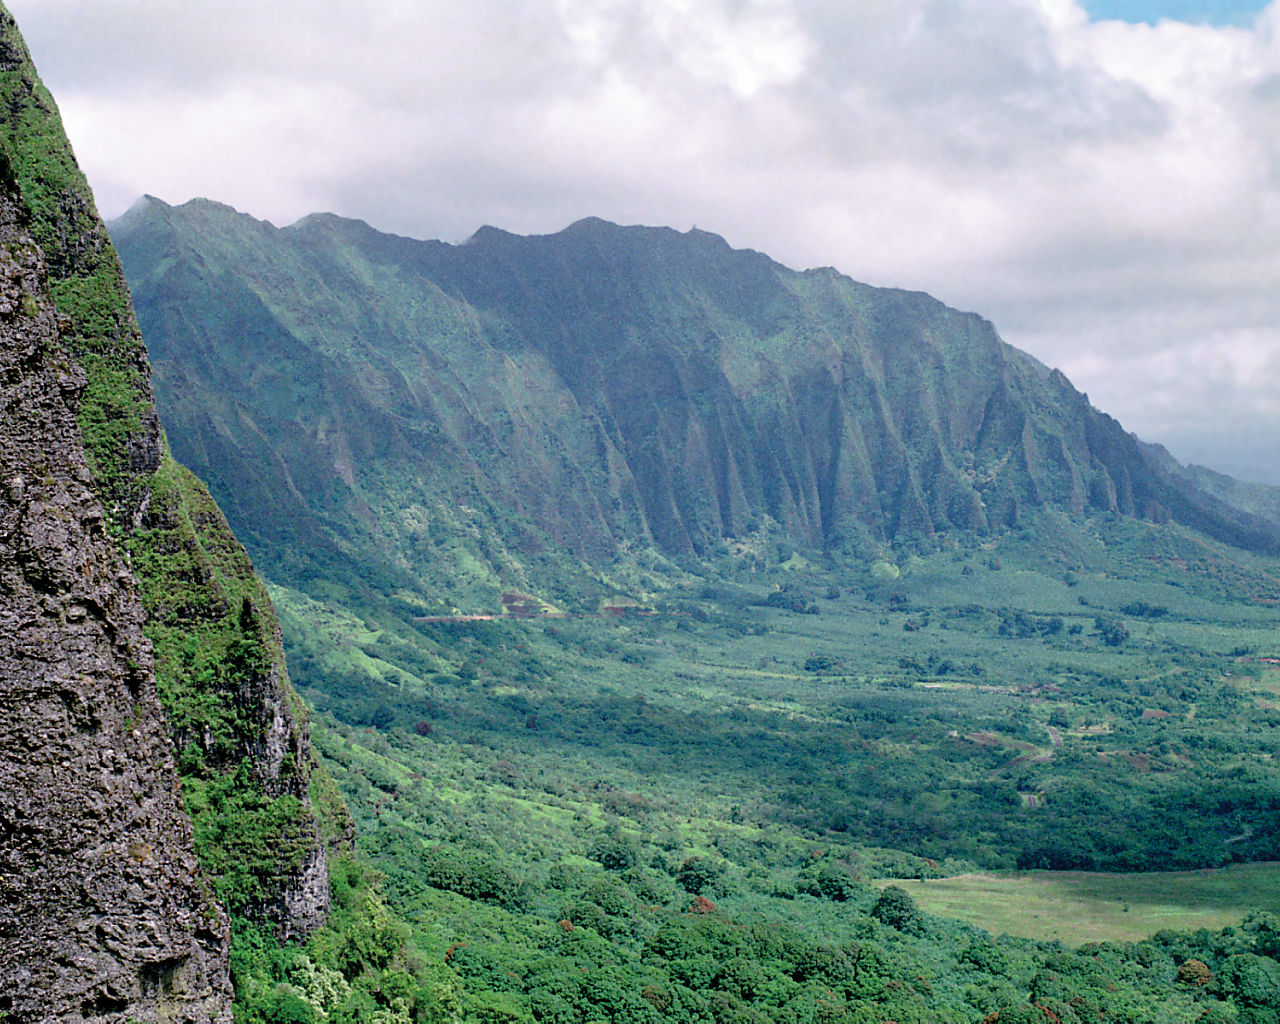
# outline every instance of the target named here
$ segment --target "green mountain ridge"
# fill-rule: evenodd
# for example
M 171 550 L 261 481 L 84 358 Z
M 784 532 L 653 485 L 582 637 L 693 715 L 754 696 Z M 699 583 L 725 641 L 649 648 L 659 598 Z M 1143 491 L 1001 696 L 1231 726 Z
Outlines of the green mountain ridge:
M 751 758 L 794 760 L 778 790 L 743 782 L 772 816 L 937 858 L 973 859 L 986 866 L 1137 869 L 1165 862 L 1190 867 L 1270 856 L 1275 831 L 1244 824 L 1269 804 L 1270 776 L 1229 807 L 1205 803 L 1222 764 L 1185 755 L 1188 773 L 1137 781 L 1133 794 L 1119 789 L 1132 749 L 1086 751 L 1035 753 L 1037 765 L 1005 780 L 1040 815 L 1001 824 L 1002 805 L 949 742 L 994 728 L 934 730 L 989 698 L 1025 724 L 1022 696 L 1049 690 L 1110 708 L 1106 735 L 1144 714 L 1195 714 L 1199 693 L 1238 729 L 1251 697 L 1219 692 L 1263 644 L 1255 630 L 1277 592 L 1274 524 L 1199 489 L 1191 472 L 1093 408 L 1060 374 L 1002 343 L 988 323 L 921 294 L 863 287 L 828 269 L 797 273 L 709 234 L 581 222 L 554 236 L 523 238 L 487 227 L 461 247 L 399 238 L 326 214 L 281 230 L 206 200 L 176 208 L 147 199 L 115 228 L 155 358 L 157 389 L 176 450 L 209 477 L 274 588 L 294 669 L 309 699 L 347 726 L 413 730 L 451 742 L 509 744 L 513 713 L 569 758 L 579 744 L 617 744 L 658 771 L 694 754 L 749 779 Z M 870 720 L 928 718 L 908 747 L 921 766 L 879 812 L 848 772 L 874 772 L 877 754 L 841 736 L 842 699 Z M 632 644 L 561 626 L 468 633 L 464 614 L 535 608 L 580 619 L 657 612 L 652 633 L 635 623 Z M 613 726 L 625 686 L 675 717 L 664 729 Z M 709 737 L 764 730 L 740 756 L 687 738 L 686 723 L 702 715 Z M 771 721 L 795 687 L 802 721 L 831 722 L 802 739 Z M 725 633 L 713 655 L 662 628 Z M 1107 806 L 1132 827 L 1108 830 L 1089 814 Z M 1171 833 L 1160 822 L 1170 800 L 1188 808 Z M 818 751 L 829 741 L 843 749 L 829 775 Z M 942 791 L 954 811 L 929 811 L 927 793 Z M 950 687 L 977 700 L 945 711 Z M 816 617 L 795 625 L 758 609 Z M 829 692 L 809 688 L 812 674 L 839 683 Z
M 486 227 L 461 246 L 399 238 L 332 215 L 313 215 L 281 230 L 205 200 L 174 208 L 147 198 L 113 225 L 148 337 L 173 445 L 183 461 L 216 482 L 236 527 L 276 550 L 284 532 L 361 563 L 355 552 L 395 552 L 383 561 L 412 576 L 429 576 L 441 539 L 491 527 L 489 554 L 474 552 L 507 584 L 528 583 L 527 563 L 546 543 L 595 563 L 650 546 L 669 558 L 704 558 L 721 544 L 770 530 L 808 550 L 863 550 L 960 529 L 982 534 L 1015 526 L 1034 510 L 1052 506 L 1073 515 L 1103 511 L 1180 524 L 1247 549 L 1280 552 L 1280 528 L 1199 488 L 1184 474 L 1171 472 L 1057 373 L 1000 341 L 990 323 L 920 294 L 861 286 L 830 269 L 792 272 L 758 253 L 733 250 L 716 235 L 581 221 L 555 235 L 524 238 Z

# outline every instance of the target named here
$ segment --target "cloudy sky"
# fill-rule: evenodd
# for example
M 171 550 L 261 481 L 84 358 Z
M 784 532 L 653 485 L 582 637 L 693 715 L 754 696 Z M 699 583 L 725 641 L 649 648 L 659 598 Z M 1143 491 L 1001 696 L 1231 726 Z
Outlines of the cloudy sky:
M 484 223 L 523 233 L 552 232 L 583 216 L 710 230 L 797 268 L 828 264 L 869 283 L 920 289 L 992 319 L 1004 338 L 1062 369 L 1094 402 L 1144 438 L 1165 443 L 1178 458 L 1280 485 L 1280 113 L 1280 0 L 1071 0 L 366 0 L 7 0 L 61 109 L 74 145 L 108 219 L 146 192 L 173 203 L 205 195 L 281 225 L 317 209 L 336 212 L 400 234 L 460 241 Z

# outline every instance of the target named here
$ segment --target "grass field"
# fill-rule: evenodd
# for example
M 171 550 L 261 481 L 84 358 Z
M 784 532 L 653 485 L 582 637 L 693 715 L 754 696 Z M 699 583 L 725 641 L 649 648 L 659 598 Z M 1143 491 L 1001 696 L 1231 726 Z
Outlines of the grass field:
M 962 920 L 996 934 L 1005 933 L 1038 940 L 1058 940 L 1070 946 L 1099 941 L 1138 941 L 1162 929 L 1184 930 L 1238 925 L 1251 909 L 1280 913 L 1280 863 L 1236 865 L 1211 870 L 1122 874 L 1048 871 L 977 873 L 926 881 L 906 880 L 878 883 L 898 885 L 909 892 L 923 911 Z

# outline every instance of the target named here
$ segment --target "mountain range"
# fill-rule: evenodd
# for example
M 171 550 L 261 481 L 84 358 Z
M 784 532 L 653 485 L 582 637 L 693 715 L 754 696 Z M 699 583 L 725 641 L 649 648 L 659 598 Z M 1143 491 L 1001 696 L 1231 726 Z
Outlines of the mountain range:
M 1270 918 L 1249 918 L 1238 932 L 1159 937 L 1115 953 L 1127 966 L 1102 969 L 1097 946 L 1068 957 L 1020 948 L 1024 971 L 961 951 L 970 938 L 887 908 L 865 880 L 1015 867 L 1125 871 L 1211 867 L 1278 856 L 1274 604 L 1280 597 L 1277 492 L 1179 463 L 1095 408 L 1061 373 L 1004 343 L 989 322 L 918 293 L 864 286 L 829 268 L 797 272 L 710 234 L 583 220 L 554 235 L 523 237 L 486 227 L 461 246 L 401 238 L 325 213 L 281 229 L 205 199 L 175 207 L 147 197 L 112 226 L 151 356 L 157 401 L 175 455 L 206 479 L 269 585 L 294 677 L 315 709 L 318 742 L 372 858 L 418 937 L 499 1020 L 644 1020 L 679 1003 L 679 1020 L 1150 1020 L 1275 1019 L 1280 994 L 1250 980 L 1275 971 Z M 837 964 L 893 951 L 900 967 L 833 969 L 831 987 L 802 991 L 807 941 Z M 795 923 L 793 951 L 722 952 L 748 922 Z M 745 982 L 721 960 L 770 965 Z
M 1056 372 L 1003 342 L 989 322 L 918 293 L 862 286 L 829 268 L 796 272 L 711 234 L 583 220 L 552 236 L 522 237 L 484 227 L 462 246 L 409 240 L 331 215 L 312 215 L 283 230 L 203 199 L 176 208 L 149 197 L 112 225 L 151 351 L 157 391 L 175 454 L 207 479 L 271 576 L 282 559 L 296 578 L 303 562 L 329 558 L 451 586 L 437 567 L 479 562 L 488 568 L 489 590 L 530 583 L 531 563 L 547 545 L 593 563 L 650 548 L 669 558 L 705 558 L 723 545 L 774 535 L 811 552 L 867 551 L 958 531 L 984 535 L 1016 526 L 1035 511 L 1051 507 L 1072 516 L 1103 512 L 1182 525 L 1248 550 L 1280 553 L 1280 529 L 1261 506 L 1178 466 L 1163 450 L 1140 443 Z

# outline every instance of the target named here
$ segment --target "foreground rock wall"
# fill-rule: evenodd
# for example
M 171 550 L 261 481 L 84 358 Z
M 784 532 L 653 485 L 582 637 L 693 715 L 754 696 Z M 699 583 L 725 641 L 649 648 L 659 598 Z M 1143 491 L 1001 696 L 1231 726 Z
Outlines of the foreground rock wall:
M 63 131 L 55 104 L 41 83 L 12 17 L 0 5 L 0 161 L 3 165 L 4 289 L 0 304 L 1 387 L 0 437 L 0 745 L 0 1020 L 229 1021 L 226 908 L 297 938 L 317 928 L 328 915 L 328 850 L 348 841 L 349 819 L 339 801 L 328 799 L 323 825 L 312 804 L 313 766 L 305 710 L 289 686 L 274 610 L 247 557 L 201 482 L 172 461 L 156 416 L 147 359 L 117 256 Z
M 138 589 L 109 531 L 83 450 L 76 418 L 85 377 L 58 332 L 67 326 L 49 297 L 42 256 L 26 227 L 25 209 L 6 159 L 0 189 L 0 1018 L 9 1021 L 110 1021 L 229 1022 L 228 923 L 197 868 L 190 823 L 182 810 L 165 719 L 161 710 Z

